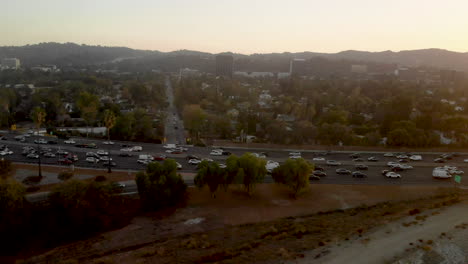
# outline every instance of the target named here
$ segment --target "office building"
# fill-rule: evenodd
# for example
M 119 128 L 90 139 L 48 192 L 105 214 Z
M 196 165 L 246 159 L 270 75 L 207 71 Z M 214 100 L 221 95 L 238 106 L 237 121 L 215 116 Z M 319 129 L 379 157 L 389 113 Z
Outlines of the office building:
M 230 78 L 232 78 L 233 72 L 233 56 L 225 54 L 221 54 L 216 56 L 216 76 L 220 76 Z
M 291 77 L 295 76 L 298 77 L 305 76 L 306 74 L 306 60 L 304 59 L 292 59 L 290 63 L 290 75 Z
M 2 58 L 1 64 L 3 68 L 14 69 L 19 69 L 20 65 L 20 60 L 15 58 L 4 58 L 3 60 Z

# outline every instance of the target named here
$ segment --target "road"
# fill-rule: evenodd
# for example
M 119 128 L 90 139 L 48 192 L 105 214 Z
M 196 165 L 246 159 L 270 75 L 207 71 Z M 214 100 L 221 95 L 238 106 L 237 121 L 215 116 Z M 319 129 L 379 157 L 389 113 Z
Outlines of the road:
M 196 169 L 194 165 L 189 165 L 186 156 L 189 155 L 195 155 L 201 158 L 210 158 L 220 163 L 224 163 L 227 156 L 210 156 L 211 148 L 197 147 L 189 147 L 188 153 L 172 155 L 165 153 L 163 146 L 158 144 L 129 142 L 117 142 L 113 145 L 104 145 L 102 140 L 79 138 L 75 138 L 76 143 L 94 143 L 99 147 L 96 149 L 90 149 L 78 148 L 73 145 L 64 144 L 63 140 L 59 140 L 59 144 L 55 145 L 41 145 L 41 147 L 51 148 L 54 153 L 59 149 L 67 151 L 77 155 L 80 159 L 75 163 L 75 167 L 92 168 L 103 168 L 103 164 L 94 164 L 85 162 L 86 152 L 96 152 L 97 149 L 110 150 L 111 158 L 118 164 L 115 169 L 133 171 L 143 170 L 146 165 L 137 164 L 138 154 L 150 154 L 154 156 L 164 154 L 169 158 L 173 158 L 183 166 L 181 172 L 188 172 L 195 173 Z M 444 164 L 433 163 L 432 160 L 440 155 L 436 153 L 420 153 L 423 157 L 423 161 L 407 163 L 414 167 L 414 169 L 401 172 L 402 176 L 402 180 L 396 180 L 388 179 L 382 176 L 381 171 L 387 168 L 386 163 L 389 161 L 396 161 L 396 158 L 388 157 L 383 157 L 383 153 L 371 152 L 362 152 L 361 155 L 366 161 L 368 157 L 374 156 L 380 159 L 378 162 L 358 162 L 368 165 L 369 169 L 366 173 L 369 178 L 361 179 L 355 179 L 348 175 L 338 175 L 334 172 L 337 167 L 330 167 L 324 166 L 324 161 L 315 163 L 324 167 L 328 175 L 322 178 L 319 183 L 324 184 L 363 184 L 382 185 L 429 184 L 444 186 L 450 185 L 452 181 L 436 180 L 431 177 L 433 168 Z M 6 134 L 6 141 L 0 141 L 0 145 L 5 143 L 15 154 L 3 157 L 16 162 L 37 163 L 37 159 L 29 159 L 21 154 L 23 146 L 31 146 L 38 147 L 34 142 L 35 136 L 27 138 L 27 142 L 22 143 L 14 140 L 12 135 Z M 344 164 L 339 168 L 345 168 L 354 171 L 355 164 L 349 156 L 349 152 L 333 152 L 329 153 L 309 151 L 302 151 L 302 157 L 309 161 L 318 156 L 323 157 L 327 160 L 331 159 L 340 161 Z M 122 144 L 139 145 L 143 147 L 143 152 L 131 153 L 133 157 L 120 157 L 120 149 Z M 288 158 L 288 151 L 276 150 L 270 150 L 267 152 L 269 160 L 281 162 Z M 468 164 L 463 162 L 464 158 L 468 158 L 468 153 L 464 153 L 444 165 L 453 165 L 458 167 L 463 170 L 468 170 Z M 224 148 L 238 156 L 246 152 L 261 152 L 265 149 Z M 42 164 L 57 165 L 58 158 L 48 158 L 42 157 Z M 267 178 L 265 182 L 272 182 L 271 178 Z
M 166 88 L 166 94 L 168 103 L 168 107 L 166 110 L 165 134 L 166 143 L 175 144 L 185 144 L 185 138 L 184 125 L 175 106 L 174 101 L 174 93 L 172 85 L 169 77 L 167 77 L 165 82 Z

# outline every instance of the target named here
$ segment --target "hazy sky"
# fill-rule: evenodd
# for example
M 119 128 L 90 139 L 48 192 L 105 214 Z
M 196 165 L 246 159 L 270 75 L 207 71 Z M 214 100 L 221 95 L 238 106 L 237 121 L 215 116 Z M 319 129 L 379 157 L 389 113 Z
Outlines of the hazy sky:
M 440 48 L 464 52 L 468 51 L 468 0 L 281 0 L 137 0 L 0 0 L 0 45 L 16 45 L 33 44 L 41 42 L 69 42 L 113 46 L 125 46 L 133 48 L 167 51 L 186 49 L 214 52 L 232 51 L 246 53 L 314 51 L 325 52 L 334 52 L 351 49 L 375 51 L 432 48 Z

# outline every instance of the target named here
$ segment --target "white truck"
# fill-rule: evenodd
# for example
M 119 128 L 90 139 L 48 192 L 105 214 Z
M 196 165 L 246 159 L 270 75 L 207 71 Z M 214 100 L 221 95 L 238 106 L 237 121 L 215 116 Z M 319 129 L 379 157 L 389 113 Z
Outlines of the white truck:
M 434 167 L 432 174 L 433 178 L 443 179 L 447 179 L 452 177 L 452 176 L 447 169 L 439 167 L 435 168 Z
M 139 161 L 153 161 L 154 159 L 155 158 L 151 155 L 145 154 L 141 154 L 143 155 L 139 155 L 138 158 Z

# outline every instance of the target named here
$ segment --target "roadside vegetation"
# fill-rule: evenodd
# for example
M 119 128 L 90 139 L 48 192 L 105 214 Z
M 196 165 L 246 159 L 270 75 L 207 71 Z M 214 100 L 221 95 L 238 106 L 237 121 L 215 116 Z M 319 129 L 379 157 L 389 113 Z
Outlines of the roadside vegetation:
M 313 165 L 301 158 L 299 159 L 288 159 L 282 164 L 278 167 L 273 170 L 272 175 L 275 182 L 286 185 L 287 187 L 291 189 L 294 199 L 303 191 L 307 190 L 309 186 L 309 178 L 313 170 Z

